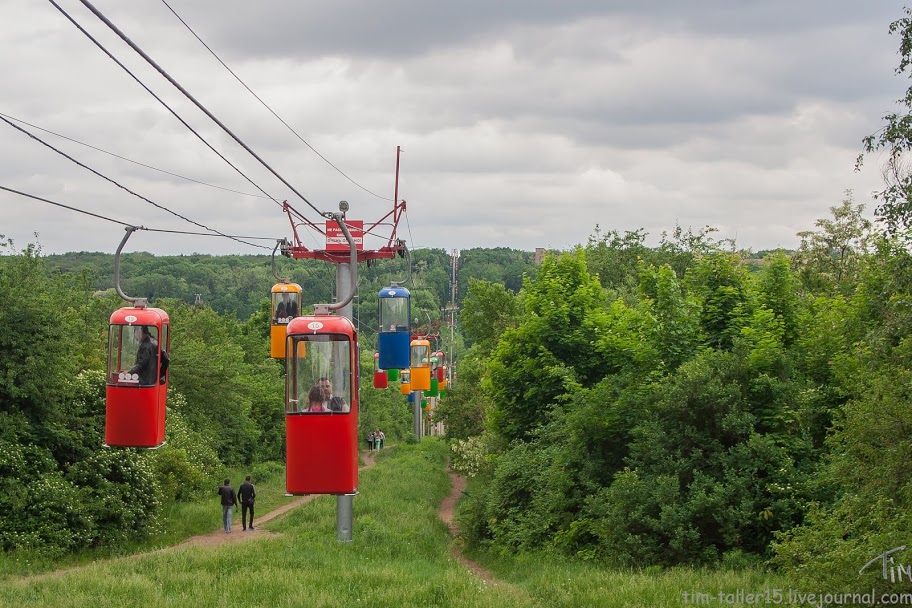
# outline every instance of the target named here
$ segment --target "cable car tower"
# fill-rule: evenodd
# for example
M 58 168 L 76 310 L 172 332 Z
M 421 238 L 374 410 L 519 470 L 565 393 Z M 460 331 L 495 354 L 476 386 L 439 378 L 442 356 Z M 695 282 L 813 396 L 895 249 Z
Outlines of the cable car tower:
M 294 239 L 293 244 L 283 246 L 281 253 L 295 259 L 317 259 L 337 264 L 337 268 L 349 263 L 349 247 L 338 223 L 329 217 L 332 214 L 323 214 L 328 219 L 323 226 L 319 226 L 302 215 L 285 201 L 282 210 L 288 215 Z M 404 241 L 397 239 L 397 227 L 402 215 L 406 209 L 406 201 L 398 201 L 399 157 L 402 149 L 397 145 L 395 188 L 392 210 L 376 221 L 368 225 L 365 230 L 364 220 L 347 220 L 345 215 L 349 209 L 348 203 L 343 201 L 339 204 L 342 217 L 355 243 L 358 263 L 377 259 L 392 259 L 397 255 L 404 256 L 406 251 Z M 313 250 L 304 246 L 298 233 L 298 227 L 307 227 L 325 235 L 325 250 Z M 385 245 L 375 250 L 364 250 L 364 235 L 376 236 L 385 226 L 391 226 L 390 234 Z
M 357 331 L 352 322 L 352 301 L 357 290 L 357 266 L 359 262 L 394 258 L 397 254 L 404 257 L 407 250 L 404 241 L 397 239 L 396 230 L 407 203 L 398 199 L 399 156 L 402 148 L 397 147 L 395 189 L 392 210 L 365 228 L 364 220 L 348 220 L 345 214 L 351 209 L 347 201 L 339 202 L 339 212 L 321 212 L 326 222 L 317 226 L 285 201 L 282 205 L 292 227 L 293 242 L 284 241 L 279 244 L 281 254 L 296 259 L 316 259 L 336 264 L 336 304 L 314 304 L 314 315 L 290 318 L 285 329 L 286 395 L 286 491 L 290 494 L 336 494 L 337 539 L 343 542 L 352 541 L 352 504 L 358 486 L 357 447 L 359 365 Z M 299 228 L 313 230 L 326 236 L 324 249 L 317 250 L 304 247 L 298 232 Z M 364 235 L 377 236 L 387 227 L 391 228 L 385 244 L 378 249 L 364 249 Z

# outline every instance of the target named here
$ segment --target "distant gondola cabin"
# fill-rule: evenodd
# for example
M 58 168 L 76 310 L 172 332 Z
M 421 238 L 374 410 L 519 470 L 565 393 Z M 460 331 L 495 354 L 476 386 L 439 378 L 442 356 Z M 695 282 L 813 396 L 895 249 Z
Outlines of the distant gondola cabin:
M 396 286 L 381 289 L 378 295 L 379 332 L 378 337 L 379 367 L 386 370 L 397 369 L 407 369 L 410 365 L 410 354 L 409 350 L 411 337 L 409 324 L 410 314 L 410 294 L 407 289 Z
M 423 339 L 411 340 L 410 348 L 411 352 L 410 382 L 412 391 L 426 391 L 431 389 L 430 341 Z
M 300 316 L 300 305 L 302 289 L 299 284 L 282 282 L 272 286 L 271 311 L 271 357 L 277 359 L 285 359 L 285 347 L 286 327 L 292 319 Z
M 378 363 L 379 359 L 379 353 L 374 353 L 374 359 L 373 382 L 373 387 L 379 389 L 384 389 L 388 388 L 389 377 L 386 370 L 380 368 Z
M 410 395 L 411 391 L 410 376 L 410 369 L 406 369 L 402 371 L 400 378 L 400 393 L 403 395 Z

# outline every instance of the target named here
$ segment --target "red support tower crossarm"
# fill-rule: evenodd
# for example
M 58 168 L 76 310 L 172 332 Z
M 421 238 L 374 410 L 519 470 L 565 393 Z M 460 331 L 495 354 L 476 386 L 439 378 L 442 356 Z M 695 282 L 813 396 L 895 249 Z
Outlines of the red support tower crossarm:
M 341 227 L 327 214 L 324 227 L 318 226 L 284 201 L 283 210 L 288 216 L 291 226 L 294 240 L 293 244 L 283 246 L 281 251 L 283 255 L 297 259 L 316 259 L 338 264 L 348 263 L 351 259 L 350 248 L 343 237 Z M 402 215 L 406 209 L 406 201 L 400 201 L 398 193 L 399 165 L 401 147 L 397 146 L 393 209 L 365 229 L 363 220 L 348 221 L 343 215 L 343 219 L 356 244 L 358 263 L 378 259 L 391 259 L 397 255 L 404 256 L 406 249 L 405 242 L 397 238 L 397 227 Z M 324 235 L 326 239 L 326 247 L 321 250 L 307 248 L 302 244 L 298 231 L 298 227 L 306 227 Z M 384 226 L 390 226 L 391 230 L 386 245 L 375 250 L 363 250 L 363 240 L 365 235 L 378 236 L 377 232 Z

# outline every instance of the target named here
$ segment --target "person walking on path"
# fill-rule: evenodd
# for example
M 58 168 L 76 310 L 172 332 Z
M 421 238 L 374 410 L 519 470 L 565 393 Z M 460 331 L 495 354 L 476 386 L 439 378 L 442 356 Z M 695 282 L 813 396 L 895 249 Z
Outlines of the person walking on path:
M 237 505 L 237 497 L 234 489 L 231 487 L 229 479 L 225 479 L 223 486 L 219 487 L 217 492 L 221 497 L 221 503 L 223 511 L 223 521 L 224 529 L 227 534 L 231 534 L 231 527 L 233 507 Z
M 254 500 L 256 496 L 255 488 L 251 481 L 251 476 L 247 475 L 244 482 L 238 489 L 238 496 L 240 500 L 242 512 L 242 521 L 243 531 L 246 531 L 247 529 L 254 530 L 253 520 L 254 516 Z M 249 509 L 249 527 L 247 523 L 247 515 Z
M 368 450 L 370 454 L 374 451 L 375 439 L 375 435 L 373 431 L 370 431 L 367 437 Z
M 376 441 L 377 441 L 378 449 L 382 449 L 384 447 L 385 435 L 382 430 L 378 429 Z

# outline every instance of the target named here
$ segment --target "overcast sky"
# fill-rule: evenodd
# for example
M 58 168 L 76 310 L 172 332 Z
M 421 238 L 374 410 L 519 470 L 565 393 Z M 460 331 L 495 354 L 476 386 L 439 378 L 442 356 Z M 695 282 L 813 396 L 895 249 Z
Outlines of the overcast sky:
M 461 2 L 316 0 L 167 0 L 171 7 L 232 70 L 316 151 L 307 147 L 233 78 L 161 0 L 94 0 L 94 5 L 320 211 L 335 211 L 341 199 L 350 202 L 349 218 L 374 223 L 392 210 L 397 145 L 401 147 L 399 195 L 408 205 L 397 234 L 413 248 L 538 247 L 565 249 L 586 241 L 595 229 L 648 231 L 650 244 L 676 225 L 696 230 L 708 224 L 745 249 L 795 248 L 797 232 L 810 229 L 852 190 L 856 202 L 874 206 L 871 193 L 882 186 L 879 162 L 871 157 L 861 172 L 853 170 L 863 137 L 876 131 L 910 83 L 895 73 L 899 38 L 888 34 L 889 23 L 903 16 L 902 3 L 889 0 L 714 0 L 621 2 L 616 0 L 465 0 Z M 77 0 L 55 1 L 252 181 L 248 181 L 217 156 L 47 1 L 0 0 L 0 113 L 112 153 L 105 153 L 32 128 L 26 129 L 85 164 L 167 209 L 226 234 L 291 239 L 290 223 L 275 201 L 287 201 L 313 222 L 318 214 L 227 136 Z M 127 223 L 168 230 L 203 230 L 120 189 L 0 121 L 0 185 Z M 21 248 L 37 239 L 45 253 L 115 250 L 124 232 L 119 225 L 0 190 L 0 231 Z M 138 232 L 126 248 L 160 253 L 266 253 L 230 239 Z M 321 249 L 323 236 L 303 227 L 298 233 L 305 246 Z M 367 238 L 368 249 L 386 241 Z M 253 241 L 271 250 L 275 241 Z

